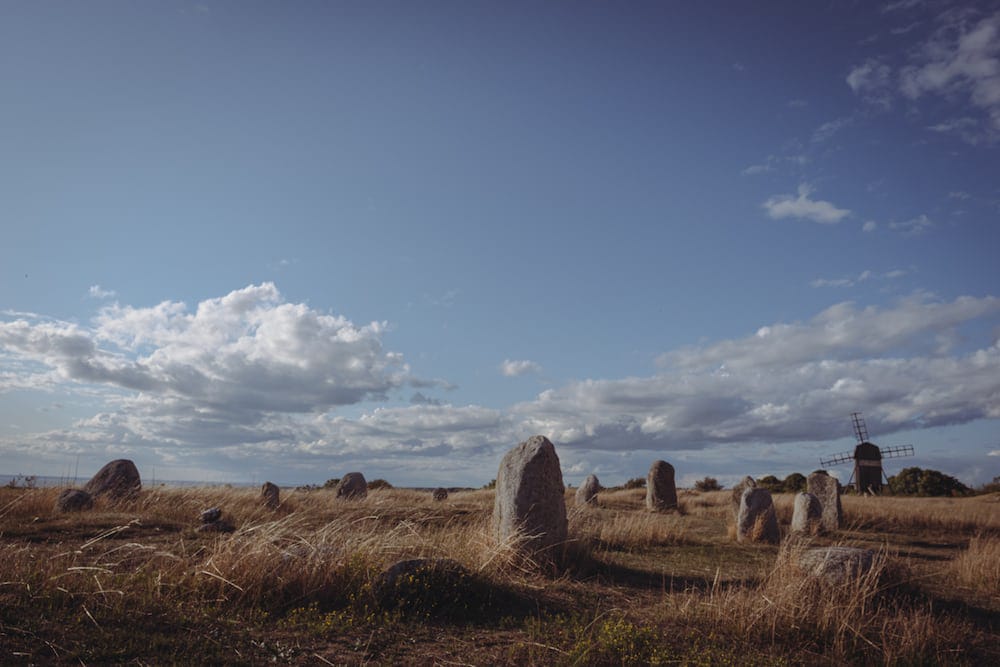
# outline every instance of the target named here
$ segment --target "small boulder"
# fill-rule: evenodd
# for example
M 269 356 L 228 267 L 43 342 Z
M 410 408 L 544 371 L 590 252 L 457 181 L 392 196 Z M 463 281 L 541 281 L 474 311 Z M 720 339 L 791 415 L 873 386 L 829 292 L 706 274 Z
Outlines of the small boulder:
M 811 549 L 804 551 L 798 558 L 798 566 L 808 574 L 822 579 L 828 583 L 838 585 L 861 577 L 869 572 L 874 566 L 876 562 L 876 552 L 868 549 L 840 546 L 831 546 Z
M 55 503 L 55 510 L 58 512 L 72 512 L 88 510 L 93 507 L 93 497 L 87 492 L 80 489 L 65 489 L 59 495 Z
M 598 498 L 598 492 L 602 489 L 598 479 L 595 475 L 592 474 L 587 477 L 576 491 L 575 496 L 575 504 L 579 506 L 582 505 L 596 505 Z
M 824 531 L 831 532 L 839 530 L 841 526 L 842 516 L 842 507 L 838 480 L 824 471 L 817 471 L 810 474 L 807 479 L 807 491 L 817 497 L 822 509 L 821 525 Z
M 280 490 L 278 486 L 268 481 L 262 485 L 261 496 L 262 504 L 269 509 L 273 510 L 278 508 L 280 504 Z
M 433 499 L 436 501 L 443 501 L 447 499 L 449 494 L 447 489 L 440 487 L 433 490 Z
M 222 510 L 217 507 L 212 507 L 201 512 L 200 517 L 201 523 L 204 524 L 213 523 L 220 520 L 222 515 Z
M 349 472 L 341 479 L 336 488 L 336 498 L 355 499 L 359 500 L 367 497 L 367 483 L 362 473 L 358 472 Z
M 755 480 L 750 476 L 745 476 L 742 480 L 733 487 L 731 494 L 733 513 L 734 519 L 738 520 L 740 504 L 744 491 L 750 488 L 754 488 L 757 486 Z
M 818 534 L 823 531 L 821 521 L 822 509 L 819 499 L 813 494 L 807 492 L 797 493 L 794 501 L 793 514 L 791 522 L 790 531 L 796 533 Z
M 737 542 L 769 543 L 776 544 L 780 541 L 780 533 L 771 495 L 765 488 L 755 487 L 745 490 L 741 498 L 740 509 L 737 524 Z
M 678 503 L 675 482 L 675 472 L 672 465 L 659 459 L 651 465 L 647 477 L 646 506 L 649 511 L 676 509 Z
M 510 450 L 503 458 L 498 469 L 492 523 L 494 533 L 501 543 L 520 533 L 527 538 L 521 545 L 523 549 L 552 562 L 556 561 L 554 549 L 566 542 L 568 524 L 564 496 L 565 491 L 559 460 L 552 442 L 542 436 L 533 436 Z
M 122 459 L 110 461 L 104 466 L 87 483 L 83 488 L 94 497 L 105 496 L 113 500 L 127 499 L 135 496 L 141 489 L 141 482 L 138 470 L 132 460 Z

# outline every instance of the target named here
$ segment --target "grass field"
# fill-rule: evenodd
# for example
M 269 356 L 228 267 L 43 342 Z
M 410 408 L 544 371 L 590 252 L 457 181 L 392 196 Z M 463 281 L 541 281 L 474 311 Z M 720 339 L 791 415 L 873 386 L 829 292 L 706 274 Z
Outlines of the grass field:
M 428 493 L 396 489 L 373 490 L 364 501 L 338 501 L 330 491 L 284 492 L 278 511 L 265 510 L 255 489 L 158 487 L 120 506 L 102 503 L 84 514 L 57 514 L 52 509 L 58 489 L 0 489 L 0 663 L 7 664 L 535 664 L 590 665 L 699 664 L 1000 664 L 1000 495 L 941 499 L 844 497 L 845 527 L 840 533 L 812 539 L 811 545 L 846 544 L 877 549 L 880 555 L 874 574 L 835 588 L 805 576 L 794 563 L 803 543 L 786 538 L 780 547 L 735 544 L 729 492 L 681 492 L 681 512 L 652 515 L 643 508 L 643 489 L 601 494 L 598 508 L 572 508 L 572 491 L 567 491 L 571 535 L 556 575 L 542 573 L 510 543 L 498 543 L 490 533 L 493 491 L 458 492 L 438 503 Z M 379 593 L 379 574 L 395 561 L 416 557 L 447 557 L 463 565 L 467 575 L 449 579 L 416 573 L 390 599 Z M 196 532 L 200 511 L 218 505 L 238 530 L 230 534 Z M 791 519 L 792 495 L 775 497 L 783 532 Z

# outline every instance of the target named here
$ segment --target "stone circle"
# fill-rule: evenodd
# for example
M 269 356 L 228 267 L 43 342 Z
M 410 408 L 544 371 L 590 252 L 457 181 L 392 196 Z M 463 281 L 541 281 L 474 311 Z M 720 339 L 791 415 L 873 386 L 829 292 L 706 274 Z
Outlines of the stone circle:
M 822 508 L 821 525 L 824 532 L 833 532 L 840 529 L 842 520 L 842 507 L 838 480 L 824 471 L 817 471 L 810 474 L 807 479 L 807 491 L 817 497 Z
M 822 509 L 819 499 L 813 494 L 806 492 L 800 492 L 795 497 L 793 509 L 793 515 L 790 527 L 790 531 L 794 533 L 800 533 L 817 534 L 823 530 L 821 521 Z

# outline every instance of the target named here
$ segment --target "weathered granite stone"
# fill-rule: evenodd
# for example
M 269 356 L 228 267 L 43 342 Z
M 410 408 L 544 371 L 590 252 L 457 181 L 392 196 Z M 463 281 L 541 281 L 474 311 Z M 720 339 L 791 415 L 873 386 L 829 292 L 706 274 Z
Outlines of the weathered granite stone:
M 278 486 L 268 481 L 262 485 L 261 494 L 262 503 L 266 507 L 273 510 L 278 508 L 280 504 L 280 490 Z
M 822 531 L 821 517 L 822 513 L 822 508 L 817 496 L 807 492 L 797 493 L 794 501 L 793 514 L 790 531 L 796 533 L 817 534 Z
M 575 497 L 575 505 L 597 504 L 598 494 L 601 488 L 598 478 L 591 473 L 576 490 Z
M 520 543 L 524 549 L 553 562 L 557 559 L 556 548 L 565 542 L 567 535 L 567 520 L 564 495 L 565 490 L 559 460 L 554 447 L 548 439 L 542 436 L 533 436 L 510 450 L 501 461 L 497 474 L 494 510 L 492 521 L 494 533 L 501 542 L 520 534 L 528 539 Z
M 362 473 L 358 472 L 349 472 L 341 479 L 336 488 L 336 495 L 339 498 L 352 499 L 364 499 L 367 495 L 367 483 Z
M 876 552 L 868 549 L 840 546 L 831 546 L 811 549 L 807 550 L 798 556 L 798 566 L 812 576 L 820 577 L 828 583 L 835 584 L 842 584 L 848 581 L 856 579 L 868 573 L 876 563 Z
M 55 510 L 58 512 L 71 512 L 88 510 L 93 507 L 93 497 L 87 492 L 80 489 L 65 489 L 59 495 L 55 503 Z
M 807 477 L 807 492 L 817 497 L 822 508 L 821 525 L 824 532 L 832 532 L 840 529 L 842 518 L 842 507 L 838 480 L 823 471 L 815 471 Z
M 88 481 L 83 489 L 94 497 L 105 496 L 112 500 L 127 499 L 135 496 L 141 489 L 141 482 L 138 470 L 132 460 L 118 459 L 108 463 L 99 470 L 97 474 Z
M 737 542 L 764 542 L 776 544 L 780 541 L 780 533 L 770 492 L 763 488 L 757 487 L 746 489 L 741 498 L 740 509 L 737 524 Z
M 674 478 L 674 469 L 672 465 L 659 459 L 651 465 L 647 477 L 646 504 L 647 509 L 652 511 L 673 509 L 677 508 L 677 496 Z
M 731 493 L 733 514 L 734 518 L 738 520 L 740 504 L 744 491 L 750 488 L 754 488 L 757 486 L 755 480 L 750 476 L 745 476 L 741 481 L 734 486 Z
M 436 501 L 443 501 L 447 499 L 449 494 L 447 489 L 439 487 L 433 491 L 433 499 Z
M 202 524 L 207 524 L 216 522 L 220 520 L 222 515 L 222 510 L 217 507 L 212 507 L 201 512 L 200 519 Z

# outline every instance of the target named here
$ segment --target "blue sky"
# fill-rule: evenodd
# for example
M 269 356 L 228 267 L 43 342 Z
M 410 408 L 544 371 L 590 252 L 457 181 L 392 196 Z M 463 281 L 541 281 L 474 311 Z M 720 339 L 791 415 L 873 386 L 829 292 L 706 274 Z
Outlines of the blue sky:
M 850 412 L 862 411 L 876 444 L 913 444 L 918 455 L 899 464 L 937 468 L 977 485 L 1000 472 L 1000 14 L 994 4 L 903 0 L 891 2 L 770 3 L 765 12 L 739 3 L 545 3 L 9 2 L 0 21 L 0 225 L 0 472 L 87 475 L 111 458 L 132 457 L 147 478 L 316 483 L 354 469 L 402 485 L 479 485 L 492 479 L 504 450 L 537 432 L 555 441 L 569 484 L 595 472 L 606 486 L 643 474 L 656 458 L 673 462 L 680 481 L 813 471 L 822 456 L 852 447 Z

